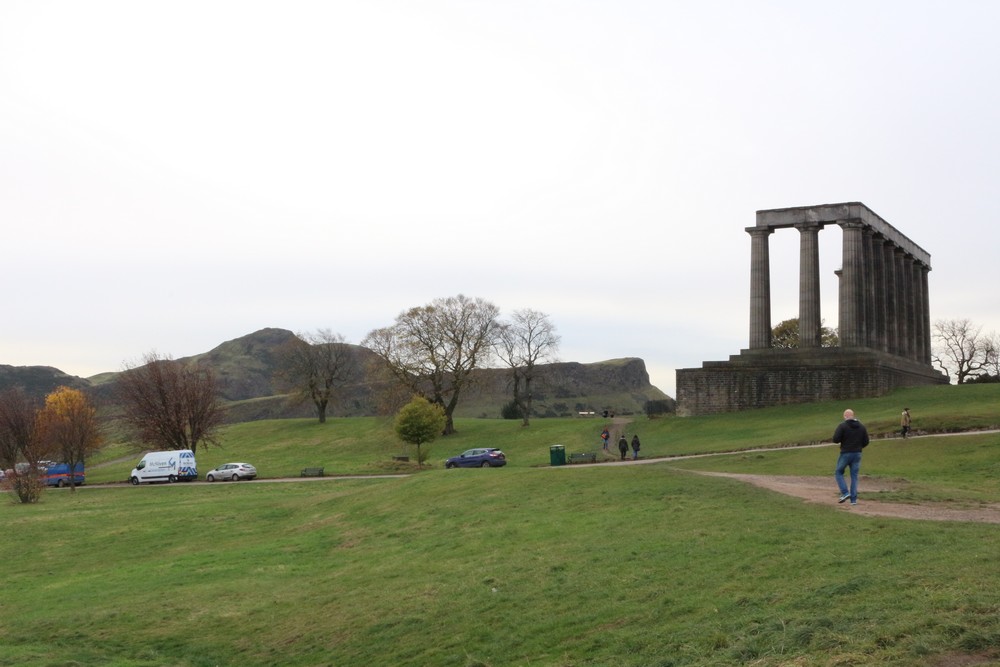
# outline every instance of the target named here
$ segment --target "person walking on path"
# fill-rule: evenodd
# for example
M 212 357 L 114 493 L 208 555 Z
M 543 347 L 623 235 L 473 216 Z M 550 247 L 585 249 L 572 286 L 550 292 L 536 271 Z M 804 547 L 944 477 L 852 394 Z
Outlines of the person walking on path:
M 904 439 L 907 438 L 911 428 L 911 417 L 909 411 L 909 407 L 904 408 L 901 416 L 901 434 Z
M 621 460 L 625 460 L 627 455 L 628 447 L 628 442 L 624 433 L 620 437 L 618 442 L 618 446 L 620 453 Z
M 608 428 L 605 426 L 600 436 L 602 441 L 602 447 L 605 452 L 609 451 L 609 442 L 610 434 Z
M 639 454 L 640 446 L 640 441 L 637 434 L 635 434 L 631 442 L 631 446 L 633 451 L 633 460 L 637 460 Z
M 862 451 L 870 442 L 869 435 L 866 428 L 856 417 L 852 409 L 846 409 L 843 414 L 844 420 L 837 426 L 832 441 L 840 446 L 840 452 L 835 471 L 835 479 L 839 488 L 840 496 L 838 502 L 842 503 L 849 499 L 852 506 L 857 504 L 857 485 L 862 455 Z M 850 468 L 850 489 L 846 485 L 843 472 Z

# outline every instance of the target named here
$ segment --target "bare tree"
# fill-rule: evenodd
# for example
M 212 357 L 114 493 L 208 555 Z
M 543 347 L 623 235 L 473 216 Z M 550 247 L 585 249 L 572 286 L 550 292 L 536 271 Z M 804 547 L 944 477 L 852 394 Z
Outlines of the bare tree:
M 146 354 L 140 365 L 126 365 L 126 370 L 117 378 L 117 392 L 123 411 L 123 420 L 143 443 L 167 450 L 189 449 L 195 453 L 199 444 L 218 444 L 218 431 L 223 422 L 224 409 L 217 393 L 215 375 L 208 365 L 193 363 L 185 363 L 151 352 Z
M 509 321 L 502 323 L 499 328 L 496 347 L 497 355 L 511 370 L 513 390 L 513 401 L 521 413 L 523 426 L 529 426 L 532 404 L 532 384 L 536 376 L 536 366 L 540 363 L 554 361 L 560 340 L 555 327 L 546 314 L 529 309 L 514 311 Z
M 286 388 L 294 389 L 303 400 L 311 400 L 315 405 L 320 423 L 325 423 L 328 406 L 337 391 L 351 375 L 356 367 L 356 354 L 341 334 L 332 332 L 328 329 L 320 329 L 315 333 L 300 333 L 281 347 L 278 353 L 280 369 L 279 376 Z
M 932 356 L 932 362 L 950 378 L 954 377 L 958 384 L 963 384 L 983 373 L 988 373 L 992 361 L 997 356 L 996 335 L 983 335 L 981 326 L 974 325 L 968 318 L 959 320 L 939 320 L 934 323 L 934 346 Z
M 463 388 L 468 385 L 472 372 L 490 358 L 495 340 L 499 310 L 495 305 L 482 299 L 459 295 L 436 300 L 425 306 L 412 308 L 398 315 L 393 325 L 371 331 L 361 343 L 376 354 L 393 377 L 413 392 L 444 408 L 446 419 L 444 435 L 455 433 L 453 414 Z
M 994 382 L 1000 382 L 1000 335 L 994 332 L 990 334 L 988 346 L 989 352 L 987 356 L 986 365 L 988 376 L 988 380 Z
M 12 489 L 21 503 L 34 503 L 39 499 L 45 484 L 40 477 L 40 461 L 48 456 L 45 444 L 38 436 L 37 419 L 38 409 L 36 404 L 22 389 L 14 388 L 0 392 L 0 464 L 11 473 L 4 478 L 4 487 Z
M 45 407 L 38 413 L 38 423 L 39 438 L 47 444 L 47 449 L 56 454 L 62 462 L 68 464 L 71 491 L 76 491 L 76 467 L 103 444 L 103 439 L 96 416 L 96 411 L 81 391 L 63 386 L 46 396 Z
M 17 463 L 25 457 L 25 452 L 30 451 L 35 435 L 35 428 L 37 407 L 25 391 L 19 388 L 12 388 L 0 392 L 0 466 L 4 469 L 13 469 Z

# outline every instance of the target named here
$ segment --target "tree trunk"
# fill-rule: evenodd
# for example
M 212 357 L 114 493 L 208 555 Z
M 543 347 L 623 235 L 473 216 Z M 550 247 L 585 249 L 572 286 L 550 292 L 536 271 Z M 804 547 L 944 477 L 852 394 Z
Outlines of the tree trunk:
M 530 422 L 531 400 L 531 376 L 524 376 L 524 392 L 518 399 L 518 405 L 522 412 L 522 426 L 525 427 L 529 426 Z

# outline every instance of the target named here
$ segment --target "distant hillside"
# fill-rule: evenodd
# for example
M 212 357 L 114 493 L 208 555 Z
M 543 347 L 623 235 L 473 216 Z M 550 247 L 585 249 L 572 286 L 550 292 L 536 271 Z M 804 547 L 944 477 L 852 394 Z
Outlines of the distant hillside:
M 642 412 L 647 400 L 674 401 L 650 383 L 643 359 L 629 358 L 586 364 L 569 362 L 541 366 L 533 390 L 535 416 L 567 416 L 583 411 L 630 413 Z M 208 352 L 186 358 L 211 365 L 218 378 L 221 396 L 230 404 L 230 420 L 236 422 L 315 415 L 313 404 L 297 402 L 279 392 L 274 380 L 277 368 L 276 350 L 295 335 L 285 329 L 267 328 L 221 344 Z M 68 375 L 54 368 L 0 366 L 0 389 L 19 385 L 40 398 L 62 384 L 90 391 L 99 402 L 113 401 L 113 384 L 117 373 L 103 373 L 88 380 Z M 456 415 L 463 417 L 498 418 L 503 405 L 510 400 L 509 371 L 504 369 L 483 369 L 475 373 L 475 385 L 464 391 Z M 377 399 L 373 381 L 365 373 L 365 362 L 373 356 L 372 352 L 360 346 L 352 346 L 358 359 L 356 372 L 330 406 L 328 416 L 365 416 L 378 414 Z
M 37 366 L 18 367 L 6 365 L 0 365 L 0 391 L 12 387 L 21 387 L 30 395 L 40 400 L 60 386 L 66 386 L 76 389 L 85 390 L 91 387 L 91 383 L 84 379 L 69 375 L 53 367 Z
M 621 414 L 642 412 L 648 400 L 670 400 L 666 394 L 650 384 L 644 361 L 635 357 L 584 364 L 575 362 L 547 364 L 538 368 L 538 375 L 533 384 L 533 410 L 537 416 L 569 416 L 585 411 L 601 412 L 607 410 Z M 484 369 L 476 373 L 476 384 L 465 393 L 459 407 L 459 416 L 478 417 L 497 417 L 501 406 L 511 400 L 510 371 L 505 369 Z

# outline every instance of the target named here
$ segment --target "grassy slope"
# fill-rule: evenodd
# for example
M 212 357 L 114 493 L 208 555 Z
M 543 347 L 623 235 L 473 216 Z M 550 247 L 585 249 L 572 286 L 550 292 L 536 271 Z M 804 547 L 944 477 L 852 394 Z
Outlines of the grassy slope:
M 1000 648 L 996 526 L 864 519 L 726 480 L 690 476 L 680 466 L 795 474 L 829 474 L 833 452 L 827 449 L 750 453 L 626 468 L 546 469 L 549 443 L 561 442 L 570 452 L 595 441 L 601 421 L 552 419 L 521 429 L 509 421 L 461 421 L 459 436 L 432 444 L 436 460 L 474 444 L 498 443 L 512 458 L 505 470 L 430 470 L 403 480 L 344 480 L 291 484 L 125 487 L 47 493 L 36 507 L 0 503 L 4 584 L 0 602 L 0 665 L 250 665 L 774 665 L 923 664 L 939 652 L 979 653 Z M 377 472 L 398 449 L 384 421 L 348 419 L 321 426 L 301 420 L 233 426 L 224 452 L 210 449 L 199 455 L 199 468 L 227 459 L 249 459 L 270 476 L 296 473 L 300 466 L 321 464 L 346 472 Z M 866 456 L 865 473 L 908 478 L 922 497 L 999 502 L 996 477 L 1000 436 L 877 441 Z M 827 439 L 842 407 L 825 404 L 706 419 L 637 421 L 645 455 L 665 455 Z M 912 408 L 917 428 L 949 428 L 954 421 L 985 425 L 1000 419 L 998 387 L 955 387 L 909 391 L 853 406 L 872 428 L 890 430 L 903 401 Z M 127 475 L 129 460 L 98 468 L 115 480 Z

